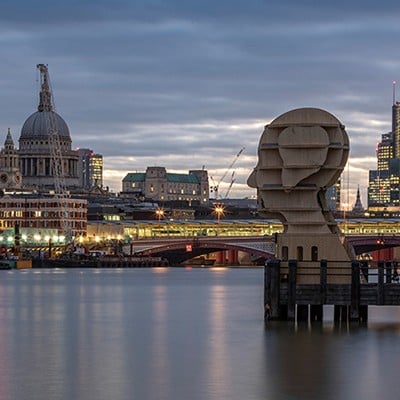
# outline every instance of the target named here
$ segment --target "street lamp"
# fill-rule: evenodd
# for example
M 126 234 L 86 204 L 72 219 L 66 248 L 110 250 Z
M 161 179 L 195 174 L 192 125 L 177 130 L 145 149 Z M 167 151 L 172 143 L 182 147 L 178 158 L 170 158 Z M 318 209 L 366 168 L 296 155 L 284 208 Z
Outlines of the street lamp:
M 158 219 L 158 225 L 160 225 L 160 221 L 162 217 L 163 217 L 165 212 L 164 211 L 163 209 L 159 208 L 155 211 L 155 213 Z
M 217 215 L 218 224 L 218 226 L 220 222 L 220 218 L 224 215 L 225 209 L 223 205 L 224 204 L 215 204 L 213 211 L 213 213 Z

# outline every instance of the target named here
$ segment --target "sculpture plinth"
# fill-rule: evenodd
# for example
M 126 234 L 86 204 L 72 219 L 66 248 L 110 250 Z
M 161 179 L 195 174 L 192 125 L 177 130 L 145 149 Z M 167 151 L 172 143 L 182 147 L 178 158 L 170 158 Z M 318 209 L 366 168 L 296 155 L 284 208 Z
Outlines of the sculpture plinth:
M 279 219 L 284 224 L 284 232 L 278 235 L 276 257 L 284 263 L 291 259 L 297 260 L 305 268 L 318 265 L 321 259 L 328 260 L 330 267 L 334 268 L 344 261 L 350 261 L 351 254 L 339 236 L 336 222 L 327 206 L 325 196 L 326 189 L 336 183 L 347 162 L 349 150 L 349 140 L 344 127 L 337 118 L 324 110 L 313 108 L 302 108 L 287 112 L 274 120 L 271 124 L 267 125 L 260 139 L 258 150 L 258 163 L 248 180 L 249 186 L 257 188 L 260 216 Z M 341 283 L 344 278 L 338 277 L 330 280 Z

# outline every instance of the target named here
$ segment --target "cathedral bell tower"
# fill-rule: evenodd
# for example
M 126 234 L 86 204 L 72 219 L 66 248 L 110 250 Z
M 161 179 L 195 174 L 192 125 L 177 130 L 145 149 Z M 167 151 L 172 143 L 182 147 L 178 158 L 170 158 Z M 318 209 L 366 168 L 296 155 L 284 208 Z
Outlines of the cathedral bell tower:
M 11 135 L 10 129 L 9 127 L 4 146 L 0 152 L 0 189 L 20 189 L 22 185 L 22 179 L 19 168 L 19 156 L 17 151 L 14 146 L 14 142 Z

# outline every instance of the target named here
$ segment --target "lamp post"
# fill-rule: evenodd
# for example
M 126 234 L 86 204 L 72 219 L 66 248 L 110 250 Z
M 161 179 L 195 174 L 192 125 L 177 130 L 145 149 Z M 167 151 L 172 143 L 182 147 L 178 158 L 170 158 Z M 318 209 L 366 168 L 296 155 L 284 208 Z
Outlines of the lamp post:
M 214 205 L 213 213 L 217 215 L 217 235 L 219 234 L 219 230 L 220 220 L 223 215 L 224 215 L 225 209 L 223 205 L 223 204 L 218 203 Z
M 158 226 L 160 226 L 160 221 L 161 219 L 164 215 L 164 210 L 162 208 L 158 208 L 155 212 L 156 215 L 158 219 Z

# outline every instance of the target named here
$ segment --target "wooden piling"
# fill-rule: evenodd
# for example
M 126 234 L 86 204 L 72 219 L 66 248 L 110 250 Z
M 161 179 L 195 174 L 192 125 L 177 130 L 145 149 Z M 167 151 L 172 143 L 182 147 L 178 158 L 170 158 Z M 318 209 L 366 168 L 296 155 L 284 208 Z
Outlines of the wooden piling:
M 393 276 L 395 263 L 384 261 L 378 261 L 378 267 L 377 282 L 368 282 L 368 264 L 355 260 L 351 264 L 351 281 L 347 283 L 331 283 L 329 277 L 328 261 L 321 259 L 319 283 L 314 278 L 314 283 L 299 283 L 298 275 L 300 263 L 296 260 L 290 260 L 283 264 L 285 274 L 281 276 L 281 260 L 271 260 L 266 264 L 264 274 L 264 298 L 265 318 L 274 320 L 301 321 L 323 321 L 324 304 L 334 305 L 334 324 L 341 324 L 356 321 L 365 324 L 368 320 L 368 305 L 400 305 L 400 284 L 396 285 Z M 303 274 L 308 271 L 304 260 L 301 264 Z
M 342 322 L 346 322 L 348 321 L 349 311 L 349 307 L 346 305 L 342 305 L 340 306 L 341 310 L 341 320 Z
M 310 321 L 313 322 L 322 322 L 323 318 L 323 305 L 321 304 L 314 304 L 310 305 Z
M 390 261 L 386 261 L 385 265 L 386 283 L 391 283 L 392 281 L 392 262 Z
M 280 260 L 273 260 L 270 264 L 271 271 L 270 292 L 270 320 L 279 320 L 280 316 Z
M 271 285 L 271 264 L 270 266 L 271 261 L 270 260 L 265 263 L 264 272 L 264 319 L 267 321 L 270 317 L 270 307 L 271 299 L 270 295 Z
M 361 270 L 363 278 L 367 283 L 369 281 L 368 266 L 368 262 L 367 260 L 363 260 L 362 262 L 361 260 Z
M 264 273 L 264 314 L 265 320 L 277 320 L 281 318 L 281 314 L 285 314 L 285 311 L 280 303 L 280 260 L 274 259 L 275 260 L 270 260 L 266 263 Z
M 341 309 L 339 305 L 334 305 L 334 322 L 337 323 L 340 321 L 341 315 Z
M 296 290 L 297 268 L 297 260 L 289 260 L 288 265 L 289 270 L 288 279 L 288 296 L 287 319 L 293 321 L 295 320 L 296 304 Z
M 327 260 L 321 260 L 320 263 L 320 287 L 321 303 L 324 304 L 326 303 L 327 285 Z
M 379 260 L 378 265 L 378 276 L 377 295 L 377 305 L 383 305 L 384 303 L 384 262 Z
M 368 319 L 368 305 L 360 305 L 359 310 L 359 322 L 364 324 L 367 323 Z
M 359 321 L 360 316 L 359 312 L 360 300 L 360 266 L 358 260 L 353 260 L 351 266 L 351 293 L 350 316 L 350 321 Z
M 309 306 L 306 304 L 298 304 L 297 307 L 297 321 L 300 322 L 308 322 L 309 316 Z

